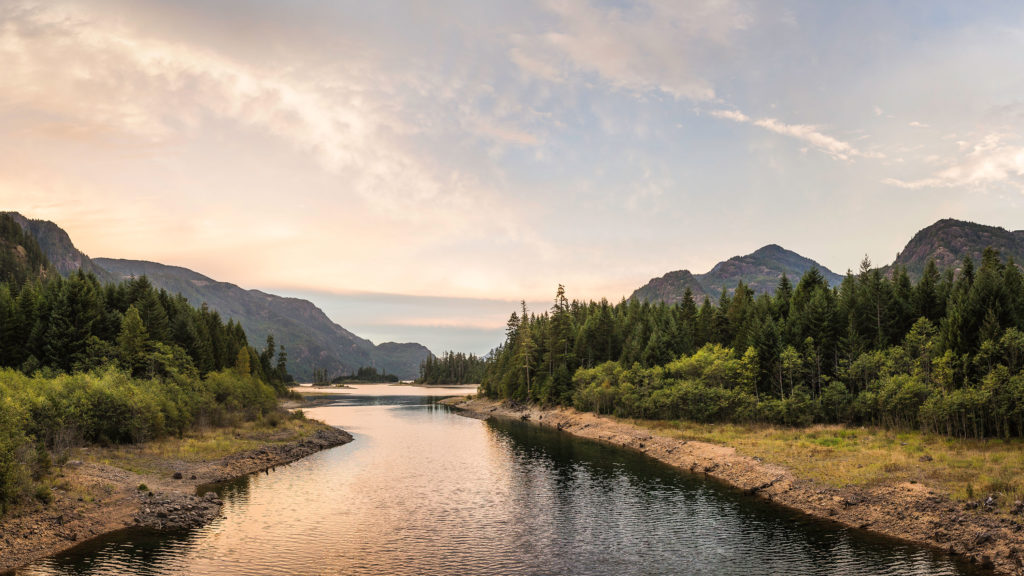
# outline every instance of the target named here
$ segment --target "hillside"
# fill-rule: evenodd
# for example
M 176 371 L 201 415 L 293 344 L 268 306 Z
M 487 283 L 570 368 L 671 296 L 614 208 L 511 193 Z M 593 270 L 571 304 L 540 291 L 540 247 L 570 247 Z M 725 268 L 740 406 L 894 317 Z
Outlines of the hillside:
M 268 333 L 272 333 L 277 344 L 285 346 L 288 353 L 289 370 L 298 380 L 311 380 L 313 368 L 326 369 L 330 377 L 353 371 L 361 366 L 375 366 L 405 379 L 417 377 L 419 364 L 431 352 L 425 347 L 416 343 L 404 344 L 386 343 L 379 346 L 350 332 L 329 319 L 323 311 L 307 300 L 282 297 L 256 290 L 245 290 L 233 284 L 217 281 L 185 268 L 144 261 L 99 258 L 94 261 L 118 279 L 144 275 L 157 287 L 183 295 L 194 305 L 205 303 L 225 317 L 233 318 L 241 324 L 252 344 L 261 346 Z
M 650 302 L 663 302 L 669 304 L 676 304 L 682 302 L 687 288 L 690 288 L 695 302 L 699 305 L 708 296 L 699 282 L 689 270 L 677 270 L 666 274 L 661 277 L 651 279 L 648 283 L 634 291 L 630 298 Z
M 325 369 L 331 377 L 351 372 L 362 366 L 374 366 L 404 379 L 417 378 L 419 363 L 431 353 L 425 346 L 413 343 L 404 344 L 388 343 L 377 346 L 334 323 L 318 308 L 307 300 L 280 297 L 255 290 L 245 290 L 235 285 L 217 281 L 187 269 L 149 262 L 105 259 L 91 259 L 76 248 L 66 231 L 53 222 L 29 219 L 16 212 L 2 212 L 0 216 L 0 277 L 20 283 L 26 279 L 56 273 L 65 276 L 80 269 L 95 274 L 103 283 L 116 282 L 132 276 L 146 275 L 158 287 L 173 293 L 182 293 L 195 307 L 205 303 L 226 319 L 232 318 L 241 324 L 251 344 L 261 347 L 268 334 L 273 334 L 277 344 L 285 346 L 289 357 L 289 370 L 298 380 L 311 380 L 313 367 Z
M 718 296 L 723 289 L 733 290 L 741 280 L 756 293 L 773 293 L 783 273 L 795 284 L 810 268 L 817 267 L 830 285 L 835 286 L 842 282 L 843 277 L 812 260 L 774 244 L 769 244 L 746 256 L 737 256 L 716 265 L 707 273 L 695 277 L 708 294 Z
M 929 259 L 933 259 L 940 270 L 951 268 L 955 270 L 960 268 L 964 257 L 969 255 L 976 263 L 980 263 L 982 252 L 988 247 L 996 248 L 1004 259 L 1012 259 L 1019 265 L 1024 263 L 1024 230 L 1016 231 L 1008 231 L 1002 228 L 951 219 L 942 219 L 915 234 L 905 247 L 897 256 L 893 265 L 905 266 L 911 278 L 919 278 Z
M 714 302 L 724 289 L 732 291 L 740 281 L 747 285 L 756 293 L 772 293 L 784 272 L 795 285 L 806 271 L 816 266 L 831 286 L 837 285 L 842 281 L 842 277 L 814 261 L 774 244 L 769 244 L 746 256 L 736 256 L 717 264 L 707 273 L 695 275 L 686 270 L 671 272 L 659 278 L 655 278 L 636 290 L 630 297 L 646 301 L 674 304 L 680 302 L 687 287 L 693 292 L 695 301 L 700 304 L 706 296 Z
M 11 214 L 5 213 L 0 213 L 0 282 L 8 282 L 17 287 L 28 281 L 56 273 L 33 236 L 25 232 Z
M 102 282 L 114 282 L 114 277 L 97 265 L 87 256 L 77 249 L 72 242 L 67 232 L 54 223 L 49 221 L 29 219 L 16 212 L 5 212 L 20 225 L 22 229 L 33 236 L 46 257 L 60 275 L 65 276 L 80 269 L 88 273 L 93 273 Z

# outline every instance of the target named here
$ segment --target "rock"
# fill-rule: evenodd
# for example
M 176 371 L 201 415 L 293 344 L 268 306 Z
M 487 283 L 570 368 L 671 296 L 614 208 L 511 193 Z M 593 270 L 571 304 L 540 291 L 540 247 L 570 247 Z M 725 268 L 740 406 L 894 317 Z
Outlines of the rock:
M 997 494 L 991 494 L 985 499 L 984 503 L 985 507 L 990 509 L 994 507 L 997 501 Z
M 933 458 L 929 455 L 924 455 L 919 458 L 920 463 L 921 462 L 929 462 L 933 461 Z
M 180 472 L 175 472 L 172 477 L 176 480 L 180 480 L 183 478 L 183 474 Z
M 977 534 L 972 542 L 972 547 L 976 548 L 983 545 L 993 541 L 994 539 L 990 532 L 982 532 Z
M 1019 500 L 1014 503 L 1014 505 L 1011 510 L 1011 513 L 1019 515 L 1024 513 L 1024 502 Z

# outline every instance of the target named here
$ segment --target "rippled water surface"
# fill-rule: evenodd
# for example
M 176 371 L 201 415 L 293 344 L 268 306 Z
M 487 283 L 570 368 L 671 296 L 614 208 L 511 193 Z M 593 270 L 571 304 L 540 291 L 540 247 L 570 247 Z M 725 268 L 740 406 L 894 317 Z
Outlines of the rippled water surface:
M 430 402 L 444 391 L 382 386 L 359 386 L 345 394 L 332 395 L 328 405 L 308 410 L 309 415 L 353 432 L 356 441 L 264 474 L 249 477 L 222 488 L 226 503 L 223 517 L 203 528 L 172 536 L 123 532 L 22 570 L 17 574 L 206 574 L 229 575 L 298 574 L 379 575 L 478 574 L 571 575 L 691 574 L 752 575 L 938 575 L 975 573 L 938 553 L 817 522 L 661 464 L 642 455 L 517 422 L 486 422 L 460 417 Z

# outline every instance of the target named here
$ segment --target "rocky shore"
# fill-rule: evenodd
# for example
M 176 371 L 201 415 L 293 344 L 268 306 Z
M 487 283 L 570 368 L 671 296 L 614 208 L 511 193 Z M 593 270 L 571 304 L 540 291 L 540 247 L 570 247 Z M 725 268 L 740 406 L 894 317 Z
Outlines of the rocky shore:
M 1009 512 L 995 512 L 982 502 L 958 502 L 919 483 L 837 488 L 818 485 L 810 480 L 798 478 L 785 468 L 762 461 L 757 457 L 738 454 L 732 447 L 660 436 L 645 428 L 611 418 L 565 408 L 545 409 L 484 399 L 459 397 L 443 401 L 469 416 L 484 419 L 494 417 L 529 421 L 581 437 L 602 441 L 639 451 L 668 464 L 713 478 L 755 495 L 794 509 L 847 526 L 941 549 L 1001 574 L 1024 576 L 1024 507 L 1017 506 Z
M 186 529 L 203 525 L 220 515 L 222 501 L 212 492 L 196 494 L 201 486 L 225 481 L 290 463 L 322 450 L 351 442 L 352 436 L 340 429 L 317 423 L 316 430 L 301 440 L 264 446 L 213 460 L 186 462 L 178 460 L 151 463 L 159 472 L 139 473 L 89 459 L 70 461 L 64 468 L 63 479 L 52 492 L 52 502 L 44 505 L 40 503 L 14 512 L 0 521 L 0 572 L 8 571 L 39 559 L 74 547 L 86 540 L 123 528 L 136 527 L 167 531 Z

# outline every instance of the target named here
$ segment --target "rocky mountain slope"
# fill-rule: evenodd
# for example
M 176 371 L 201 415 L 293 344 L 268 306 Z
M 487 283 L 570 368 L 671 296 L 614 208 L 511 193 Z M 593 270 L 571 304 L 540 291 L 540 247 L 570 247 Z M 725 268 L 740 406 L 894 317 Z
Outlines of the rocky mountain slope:
M 300 381 L 311 381 L 313 368 L 325 369 L 330 377 L 350 373 L 363 366 L 372 366 L 405 379 L 417 378 L 420 364 L 431 353 L 426 347 L 415 343 L 385 343 L 378 346 L 352 333 L 330 320 L 323 311 L 307 300 L 281 297 L 256 290 L 245 290 L 233 284 L 217 281 L 187 269 L 150 262 L 100 258 L 91 259 L 76 248 L 68 234 L 53 222 L 29 219 L 15 212 L 0 213 L 10 229 L 0 242 L 0 271 L 9 269 L 14 273 L 28 266 L 42 269 L 33 272 L 32 277 L 54 270 L 64 276 L 80 269 L 93 273 L 103 282 L 116 282 L 134 276 L 146 275 L 154 285 L 173 293 L 181 293 L 195 306 L 206 304 L 227 319 L 232 318 L 241 324 L 251 344 L 262 348 L 268 334 L 273 334 L 276 344 L 284 346 L 288 354 L 289 371 Z M 21 227 L 21 234 L 11 223 Z M 30 238 L 28 242 L 18 238 Z
M 347 373 L 363 366 L 373 366 L 404 378 L 417 377 L 419 363 L 431 353 L 423 345 L 386 343 L 379 346 L 350 332 L 329 319 L 323 311 L 307 300 L 282 297 L 256 290 L 245 290 L 236 285 L 217 281 L 188 269 L 143 261 L 97 258 L 95 262 L 119 279 L 145 275 L 157 287 L 183 295 L 194 305 L 205 303 L 223 316 L 233 318 L 241 324 L 251 342 L 259 348 L 268 334 L 273 334 L 277 344 L 285 346 L 288 353 L 289 371 L 299 380 L 311 380 L 313 368 L 326 369 L 331 376 Z
M 53 222 L 42 220 L 29 219 L 16 212 L 5 212 L 12 218 L 27 232 L 33 236 L 50 262 L 63 277 L 80 269 L 93 274 L 102 282 L 114 282 L 114 277 L 93 262 L 90 258 L 75 247 L 67 232 Z
M 632 293 L 631 298 L 654 302 L 658 301 L 672 304 L 682 301 L 685 290 L 689 287 L 698 305 L 707 297 L 714 302 L 724 289 L 731 292 L 741 280 L 756 293 L 773 293 L 783 273 L 795 284 L 810 267 L 816 267 L 831 285 L 838 285 L 843 278 L 815 261 L 771 243 L 746 256 L 736 256 L 717 264 L 707 273 L 694 275 L 687 270 L 674 271 L 650 281 Z
M 5 282 L 17 287 L 28 281 L 56 273 L 37 242 L 33 236 L 23 230 L 19 223 L 10 213 L 0 213 L 0 282 Z
M 964 256 L 970 256 L 976 264 L 980 263 L 982 253 L 988 246 L 998 250 L 1004 260 L 1012 258 L 1018 265 L 1024 264 L 1024 230 L 1008 231 L 1002 228 L 952 219 L 942 219 L 915 234 L 905 247 L 897 256 L 893 264 L 905 267 L 912 278 L 919 278 L 929 259 L 933 259 L 940 270 L 951 269 L 957 270 L 962 266 Z

